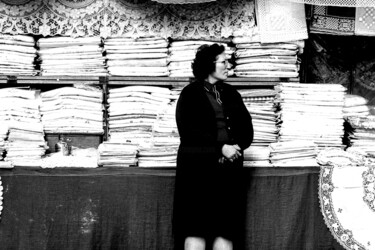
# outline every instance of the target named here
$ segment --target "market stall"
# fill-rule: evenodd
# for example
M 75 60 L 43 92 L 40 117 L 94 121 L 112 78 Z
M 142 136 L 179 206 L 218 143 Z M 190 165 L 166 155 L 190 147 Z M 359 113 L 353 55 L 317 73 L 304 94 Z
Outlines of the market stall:
M 372 142 L 374 138 L 371 113 L 374 97 L 371 69 L 373 64 L 371 38 L 357 38 L 375 34 L 372 16 L 375 5 L 369 1 L 301 0 L 216 0 L 151 0 L 17 1 L 0 0 L 0 154 L 0 248 L 9 249 L 173 249 L 172 216 L 176 158 L 179 137 L 174 120 L 175 104 L 181 90 L 192 79 L 191 63 L 198 45 L 217 42 L 224 46 L 230 76 L 227 81 L 239 90 L 256 125 L 254 146 L 245 152 L 245 166 L 243 170 L 247 191 L 246 220 L 243 225 L 246 249 L 373 249 L 374 244 L 365 232 L 368 228 L 351 221 L 358 211 L 342 201 L 347 187 L 339 179 L 357 175 L 355 186 L 361 209 L 373 211 L 373 160 L 359 161 L 357 157 L 369 160 L 373 155 Z M 365 99 L 349 107 L 353 95 L 361 96 Z M 362 173 L 366 197 L 360 197 Z M 349 157 L 348 148 L 360 151 Z M 329 157 L 348 160 L 339 164 Z M 343 175 L 339 167 L 351 166 Z M 361 117 L 352 117 L 360 109 Z

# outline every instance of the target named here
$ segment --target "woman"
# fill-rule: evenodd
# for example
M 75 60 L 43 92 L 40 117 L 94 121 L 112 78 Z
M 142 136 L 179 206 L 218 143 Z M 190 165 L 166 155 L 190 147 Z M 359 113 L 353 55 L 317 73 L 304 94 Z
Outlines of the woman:
M 174 218 L 174 229 L 177 249 L 194 250 L 208 249 L 221 250 L 241 249 L 240 235 L 244 233 L 244 224 L 245 200 L 245 190 L 243 186 L 241 170 L 243 166 L 243 150 L 250 146 L 253 139 L 253 129 L 251 117 L 244 104 L 240 95 L 234 87 L 223 82 L 228 76 L 225 48 L 217 44 L 210 45 L 202 45 L 198 50 L 192 65 L 195 80 L 183 89 L 178 101 L 176 111 L 176 120 L 180 136 L 180 144 L 177 161 Z

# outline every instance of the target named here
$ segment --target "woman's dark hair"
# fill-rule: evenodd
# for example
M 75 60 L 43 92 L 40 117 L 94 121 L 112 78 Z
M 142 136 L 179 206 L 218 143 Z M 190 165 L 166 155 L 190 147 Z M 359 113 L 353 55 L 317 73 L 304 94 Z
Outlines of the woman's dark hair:
M 208 76 L 210 74 L 215 71 L 215 63 L 216 57 L 225 51 L 225 47 L 221 45 L 219 45 L 215 43 L 216 44 L 208 45 L 201 45 L 198 49 L 194 60 L 192 64 L 192 68 L 193 72 L 194 75 L 197 80 L 205 80 Z

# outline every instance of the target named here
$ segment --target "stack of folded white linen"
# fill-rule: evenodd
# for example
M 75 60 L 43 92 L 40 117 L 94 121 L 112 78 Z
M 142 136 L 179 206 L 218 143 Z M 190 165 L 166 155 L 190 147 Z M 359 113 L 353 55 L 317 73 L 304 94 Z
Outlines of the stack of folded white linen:
M 248 110 L 252 117 L 254 133 L 254 139 L 252 145 L 244 153 L 244 164 L 247 166 L 270 166 L 269 161 L 269 150 L 268 148 L 269 144 L 277 141 L 278 133 L 276 107 L 274 101 L 276 91 L 272 89 L 240 89 L 239 91 Z
M 153 134 L 153 138 L 152 142 L 154 147 L 169 147 L 177 148 L 180 142 L 179 135 L 175 118 L 176 101 L 172 101 L 171 103 L 164 106 L 159 112 L 152 128 Z
M 0 161 L 3 160 L 3 156 L 5 151 L 5 141 L 8 135 L 8 130 L 9 132 L 8 126 L 5 124 L 0 124 Z
M 128 143 L 121 143 L 105 141 L 99 145 L 98 150 L 99 154 L 98 163 L 99 166 L 108 167 L 125 167 L 134 166 L 137 164 L 137 160 L 136 155 L 138 151 L 138 146 Z
M 76 85 L 73 87 L 62 87 L 41 93 L 42 101 L 41 108 L 42 118 L 44 129 L 47 133 L 76 133 L 97 134 L 101 134 L 104 132 L 103 125 L 103 103 L 102 91 L 98 88 L 86 85 Z
M 177 155 L 177 148 L 171 147 L 172 148 L 164 147 L 156 147 L 152 148 L 140 148 L 140 149 L 137 155 L 138 161 L 138 167 L 176 167 Z
M 272 167 L 271 163 L 270 162 L 270 149 L 267 145 L 267 147 L 263 146 L 256 146 L 251 145 L 249 148 L 245 149 L 243 153 L 244 155 L 244 167 Z
M 41 158 L 45 153 L 46 149 L 48 148 L 44 139 L 44 134 L 39 107 L 40 102 L 38 100 L 37 95 L 37 91 L 31 90 L 12 88 L 0 89 L 0 118 L 1 124 L 6 124 L 10 130 L 6 140 L 6 154 L 5 161 L 10 161 L 15 166 L 40 166 Z
M 171 94 L 171 90 L 165 87 L 149 86 L 128 86 L 109 89 L 108 102 L 108 112 L 109 140 L 112 142 L 125 142 L 144 147 L 148 147 L 152 146 L 153 127 L 158 115 L 169 102 L 176 97 Z
M 346 118 L 347 123 L 349 123 L 349 128 L 347 132 L 348 134 L 350 148 L 362 150 L 368 154 L 375 156 L 375 115 L 369 115 L 366 117 L 350 116 Z
M 22 35 L 8 35 L 2 34 L 0 37 L 0 74 L 11 75 L 36 75 L 38 72 L 35 66 L 35 59 L 37 55 L 36 52 L 38 51 L 34 48 L 35 44 L 35 40 L 32 36 Z
M 241 77 L 253 77 L 270 78 L 275 77 L 284 78 L 299 79 L 299 61 L 298 56 L 300 51 L 303 51 L 299 48 L 304 46 L 303 41 L 292 42 L 274 43 L 264 44 L 257 42 L 250 42 L 245 39 L 237 38 L 233 38 L 233 42 L 236 46 L 234 75 Z
M 367 107 L 368 102 L 369 101 L 365 98 L 361 96 L 349 94 L 345 94 L 343 113 L 344 111 L 344 117 L 351 116 L 356 116 L 365 117 L 369 115 L 370 115 L 370 109 L 368 105 Z
M 279 141 L 302 140 L 308 140 L 314 142 L 320 147 L 343 147 L 344 125 L 343 109 L 344 103 L 344 98 L 346 89 L 341 85 L 337 84 L 311 84 L 289 83 L 281 83 L 274 88 L 278 91 L 276 101 L 279 102 L 281 111 L 280 112 L 281 121 L 279 135 Z
M 105 68 L 105 59 L 103 56 L 103 50 L 100 37 L 86 37 L 82 38 L 62 37 L 49 37 L 47 38 L 40 38 L 37 43 L 39 48 L 37 52 L 39 56 L 38 60 L 41 61 L 41 75 L 46 76 L 58 75 L 71 76 L 102 76 L 107 74 L 107 70 Z
M 295 141 L 281 142 L 272 143 L 269 145 L 270 151 L 270 158 L 271 164 L 275 167 L 303 167 L 318 166 L 316 159 L 318 152 L 318 147 L 313 141 L 293 140 Z
M 176 101 L 172 101 L 172 102 L 168 104 L 161 108 L 153 125 L 152 130 L 152 142 L 151 146 L 147 147 L 141 147 L 137 156 L 138 158 L 138 167 L 176 167 L 177 151 L 180 141 L 180 140 L 175 119 Z M 178 98 L 175 95 L 174 98 Z
M 226 59 L 229 60 L 234 52 L 234 48 L 228 46 L 227 43 L 199 40 L 195 40 L 177 41 L 177 40 L 170 43 L 169 51 L 169 55 L 168 62 L 169 60 L 168 68 L 170 73 L 170 77 L 193 77 L 192 67 L 192 63 L 195 57 L 197 50 L 200 46 L 204 44 L 211 45 L 217 43 L 224 46 L 225 48 Z M 227 67 L 229 71 L 228 75 L 230 76 L 233 75 L 232 64 L 228 62 Z
M 131 38 L 111 37 L 104 40 L 104 46 L 106 54 L 108 69 L 110 75 L 125 76 L 168 76 L 169 74 L 167 66 L 168 46 L 168 42 L 165 38 L 151 37 L 147 37 L 135 39 Z

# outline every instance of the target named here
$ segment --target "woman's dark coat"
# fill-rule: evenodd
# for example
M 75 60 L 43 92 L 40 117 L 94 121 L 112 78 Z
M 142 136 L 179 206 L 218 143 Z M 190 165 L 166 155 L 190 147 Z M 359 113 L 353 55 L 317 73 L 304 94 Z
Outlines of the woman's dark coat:
M 178 101 L 176 111 L 176 120 L 181 140 L 177 160 L 174 218 L 174 230 L 177 239 L 182 240 L 187 236 L 214 237 L 218 234 L 229 239 L 233 238 L 240 219 L 242 200 L 243 187 L 240 180 L 240 171 L 243 165 L 243 156 L 233 163 L 219 164 L 218 159 L 223 156 L 221 151 L 223 143 L 217 143 L 217 128 L 215 112 L 208 98 L 202 82 L 194 82 L 183 88 Z M 253 138 L 253 129 L 251 116 L 246 108 L 238 91 L 231 85 L 221 82 L 216 85 L 220 93 L 228 132 L 231 139 L 227 144 L 238 144 L 242 151 L 251 145 Z

